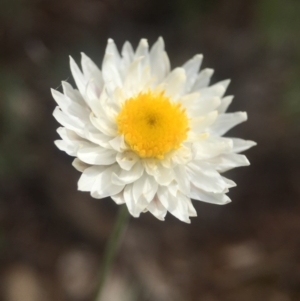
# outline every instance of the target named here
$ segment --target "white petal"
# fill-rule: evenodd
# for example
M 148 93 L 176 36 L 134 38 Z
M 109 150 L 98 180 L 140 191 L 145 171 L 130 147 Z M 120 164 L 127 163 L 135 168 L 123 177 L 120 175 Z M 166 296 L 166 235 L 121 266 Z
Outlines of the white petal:
M 156 193 L 158 188 L 158 184 L 157 183 L 152 176 L 148 176 L 145 172 L 142 177 L 140 177 L 137 181 L 133 183 L 133 196 L 135 200 L 136 203 L 141 202 L 139 201 L 150 203 L 153 199 Z
M 113 93 L 113 92 L 117 87 L 121 87 L 122 85 L 122 80 L 119 72 L 118 67 L 116 64 L 116 57 L 111 53 L 106 53 L 103 61 L 102 68 L 103 80 L 104 78 L 105 85 L 109 94 Z
M 138 180 L 142 176 L 144 169 L 141 163 L 139 162 L 137 162 L 129 171 L 121 169 L 118 173 L 113 173 L 112 176 L 111 180 L 114 184 L 119 185 L 123 185 L 132 183 Z
M 60 107 L 56 107 L 53 113 L 53 115 L 58 122 L 62 125 L 66 127 L 66 128 L 74 131 L 78 134 L 82 133 L 85 125 L 83 121 L 77 117 L 71 116 L 63 112 L 58 108 Z
M 157 176 L 158 172 L 158 160 L 153 158 L 144 158 L 143 161 L 144 166 L 147 173 L 152 176 Z
M 86 96 L 85 99 L 85 101 L 87 105 L 90 109 L 94 115 L 98 117 L 104 115 L 102 114 L 106 114 L 105 108 L 110 100 L 106 90 L 105 86 L 104 86 L 98 98 L 91 98 Z
M 72 166 L 77 170 L 81 172 L 85 172 L 83 171 L 89 167 L 91 166 L 83 162 L 77 158 L 75 158 L 72 163 Z
M 229 188 L 236 187 L 237 186 L 235 182 L 229 179 L 224 177 L 223 175 L 222 178 L 227 184 L 228 189 Z
M 163 38 L 159 37 L 156 43 L 151 47 L 149 58 L 150 56 L 151 72 L 152 74 L 155 79 L 155 83 L 161 82 L 167 75 L 170 71 L 170 62 L 168 57 L 164 49 L 164 43 Z
M 150 203 L 147 207 L 147 208 L 154 216 L 160 220 L 164 221 L 167 213 L 167 209 L 163 206 L 157 197 L 155 197 Z
M 77 156 L 77 153 L 78 149 L 84 145 L 90 145 L 90 142 L 82 138 L 72 131 L 62 127 L 56 129 L 60 136 L 63 140 L 57 140 L 56 139 L 55 144 L 60 150 L 64 151 L 71 156 Z
M 187 110 L 189 115 L 192 110 L 188 110 L 192 107 L 194 109 L 195 106 L 197 106 L 196 104 L 200 97 L 200 92 L 196 92 L 188 94 L 187 94 L 183 96 L 179 99 L 180 103 L 182 103 Z
M 77 142 L 79 143 L 84 142 L 88 142 L 80 136 L 78 135 L 73 131 L 63 127 L 59 127 L 57 130 L 58 133 L 63 140 L 68 141 Z
M 101 166 L 92 166 L 86 169 L 85 169 L 80 178 L 78 184 L 78 190 L 83 191 L 91 191 L 92 187 L 94 184 L 98 175 L 102 173 L 105 169 L 107 167 Z
M 154 177 L 155 177 L 155 180 L 161 185 L 168 185 L 173 181 L 174 177 L 174 173 L 172 169 L 163 167 L 164 166 L 160 166 L 157 170 L 157 172 Z
M 123 196 L 128 209 L 128 210 L 132 216 L 137 217 L 140 215 L 141 211 L 139 213 L 138 210 L 136 208 L 132 192 L 132 185 L 126 185 L 123 194 Z
M 83 97 L 80 92 L 72 87 L 68 82 L 62 81 L 62 85 L 63 91 L 66 97 L 67 97 L 73 101 L 83 106 L 86 105 L 85 101 Z
M 158 198 L 162 204 L 169 212 L 180 220 L 187 223 L 190 223 L 190 221 L 188 213 L 188 205 L 185 196 L 181 194 L 176 197 L 175 197 L 169 192 L 168 188 L 164 186 L 160 186 L 157 193 Z
M 53 97 L 63 112 L 75 117 L 76 117 L 86 122 L 88 121 L 89 111 L 87 107 L 79 104 L 58 91 L 51 88 L 51 92 Z
M 198 216 L 197 215 L 197 213 L 190 199 L 191 198 L 186 198 L 186 200 L 188 207 L 188 212 L 189 216 L 194 217 Z
M 189 116 L 192 117 L 197 117 L 205 115 L 217 109 L 221 103 L 221 101 L 219 97 L 203 98 L 200 97 L 199 100 L 194 103 L 193 106 L 188 107 L 187 110 Z
M 192 87 L 191 91 L 194 92 L 204 88 L 208 86 L 210 82 L 211 76 L 213 75 L 214 71 L 213 69 L 203 69 L 198 75 L 193 87 Z
M 237 153 L 242 152 L 256 145 L 257 143 L 253 141 L 249 140 L 245 140 L 237 138 L 229 138 L 232 140 L 233 144 L 232 152 L 233 152 Z
M 122 49 L 121 53 L 123 58 L 127 57 L 130 62 L 133 59 L 134 55 L 134 51 L 130 42 L 126 41 L 123 46 Z
M 145 69 L 143 66 L 143 62 L 142 57 L 139 57 L 135 59 L 134 60 L 129 67 L 128 70 L 126 77 L 124 81 L 123 90 L 124 95 L 125 93 L 125 98 L 127 99 L 139 93 L 143 90 L 144 90 L 150 80 L 150 74 L 149 70 Z
M 193 157 L 191 145 L 190 145 L 186 143 L 184 144 L 182 144 L 181 147 L 173 152 L 171 160 L 173 164 L 170 166 L 179 165 L 183 165 L 187 163 L 192 160 L 192 155 Z
M 190 180 L 192 184 L 201 189 L 208 192 L 221 193 L 223 193 L 227 188 L 227 183 L 224 181 L 219 173 L 213 169 L 205 165 L 198 162 L 199 163 L 193 162 L 188 164 L 187 168 L 187 172 Z
M 72 156 L 76 156 L 78 148 L 78 146 L 73 144 L 74 143 L 70 143 L 63 140 L 55 140 L 54 143 L 58 149 L 65 152 L 69 155 Z
M 130 170 L 135 164 L 139 159 L 139 158 L 135 153 L 130 151 L 128 151 L 121 153 L 117 153 L 116 160 L 121 168 L 125 170 Z
M 191 191 L 190 196 L 192 199 L 198 200 L 209 203 L 221 205 L 227 204 L 231 202 L 230 198 L 226 195 L 221 193 L 222 194 L 214 193 L 210 193 L 202 190 L 192 185 L 191 187 Z
M 221 97 L 225 94 L 226 90 L 223 85 L 219 84 L 221 85 L 215 85 L 201 89 L 200 92 L 200 96 L 203 98 L 220 97 Z
M 93 125 L 100 131 L 107 136 L 116 137 L 118 133 L 117 131 L 117 127 L 116 123 L 114 123 L 107 119 L 105 115 L 98 117 L 94 116 L 96 115 L 90 114 L 90 120 Z
M 199 54 L 197 55 L 196 55 L 191 59 L 185 63 L 182 67 L 183 67 L 186 73 L 186 78 L 187 76 L 185 91 L 188 92 L 190 91 L 194 84 L 197 78 L 198 72 L 203 59 L 203 55 Z
M 120 64 L 119 69 L 120 74 L 123 81 L 123 83 L 127 76 L 128 69 L 134 57 L 134 52 L 131 44 L 127 41 L 126 41 L 123 46 L 121 52 L 122 56 Z
M 75 62 L 73 58 L 70 55 L 70 66 L 73 77 L 78 88 L 82 96 L 83 95 L 84 97 L 86 90 L 86 86 L 87 82 L 84 76 L 78 66 Z
M 180 220 L 187 223 L 191 223 L 190 219 L 189 218 L 189 213 L 192 211 L 189 205 L 189 198 L 183 194 L 179 193 L 176 198 L 172 196 L 174 204 L 176 201 L 176 206 L 175 208 L 171 208 L 170 207 L 169 212 Z M 191 215 L 194 216 L 195 216 L 195 214 Z
M 109 122 L 116 124 L 116 120 L 119 112 L 120 112 L 121 108 L 120 104 L 115 102 L 113 99 L 109 99 L 106 103 L 100 103 L 102 107 L 102 111 L 100 110 L 98 111 L 102 113 L 98 115 L 96 114 L 94 115 L 101 118 L 104 115 Z
M 171 182 L 167 187 L 169 191 L 169 193 L 170 193 L 174 196 L 176 197 L 179 191 L 179 186 L 178 184 L 175 180 Z
M 203 140 L 207 138 L 208 136 L 209 138 L 209 134 L 206 132 L 197 132 L 189 131 L 188 134 L 187 142 L 192 143 L 198 143 L 198 142 Z
M 184 165 L 179 165 L 175 167 L 174 170 L 175 179 L 178 184 L 178 189 L 183 193 L 187 195 L 189 195 L 190 189 L 190 181 L 189 181 L 187 172 Z
M 165 87 L 165 91 L 166 95 L 174 99 L 176 99 L 181 96 L 184 91 L 185 84 L 186 80 L 186 76 L 185 71 L 183 68 L 176 68 L 167 76 L 162 85 Z
M 95 144 L 99 145 L 106 148 L 111 148 L 109 142 L 111 139 L 112 138 L 106 135 L 101 132 L 90 123 L 88 123 L 85 127 L 83 133 L 83 137 L 92 142 Z
M 223 98 L 222 97 L 221 103 L 218 109 L 219 114 L 224 113 L 226 112 L 233 99 L 233 96 L 228 96 Z
M 79 149 L 77 153 L 78 158 L 84 162 L 89 164 L 102 165 L 108 165 L 112 164 L 117 161 L 116 160 L 116 151 L 112 150 L 109 150 L 102 147 L 91 144 L 89 147 L 84 146 Z
M 117 68 L 119 67 L 120 61 L 121 60 L 119 52 L 113 40 L 114 39 L 108 39 L 108 42 L 106 47 L 105 54 L 109 54 L 112 55 L 113 59 L 113 63 L 116 67 Z
M 124 185 L 115 185 L 111 180 L 113 174 L 117 172 L 118 172 L 119 167 L 115 164 L 107 168 L 97 176 L 95 181 L 92 186 L 91 192 L 91 196 L 98 199 L 99 198 L 104 198 L 110 196 L 115 195 L 122 191 L 124 187 Z
M 125 203 L 124 194 L 123 196 L 123 191 L 121 191 L 121 192 L 115 195 L 111 196 L 111 197 L 115 202 L 116 204 L 120 205 Z
M 134 57 L 134 52 L 131 44 L 127 41 L 126 41 L 123 46 L 122 49 L 122 60 L 121 67 L 122 65 L 123 74 L 125 75 L 126 72 Z
M 95 106 L 95 102 L 97 102 L 99 101 L 99 97 L 101 94 L 101 92 L 102 90 L 98 88 L 94 79 L 91 79 L 91 80 L 87 82 L 85 96 L 85 100 L 88 106 L 93 110 L 94 110 L 93 107 Z
M 137 48 L 135 54 L 134 58 L 138 58 L 142 57 L 142 63 L 143 67 L 147 65 L 149 65 L 149 57 L 148 50 L 149 48 L 148 43 L 146 39 L 141 39 Z
M 212 85 L 212 86 L 201 89 L 200 88 L 200 92 L 203 97 L 209 97 L 213 96 L 222 97 L 225 93 L 226 90 L 231 81 L 232 80 L 227 79 L 216 83 L 217 84 Z
M 148 205 L 147 202 L 143 202 L 141 201 L 136 203 L 134 199 L 133 193 L 132 184 L 130 185 L 126 185 L 124 191 L 124 198 L 129 211 L 133 217 L 139 217 L 140 213 L 144 211 L 145 210 L 147 205 Z
M 90 81 L 89 80 L 93 79 L 97 85 L 97 86 L 101 90 L 104 83 L 103 82 L 102 74 L 100 70 L 96 65 L 88 56 L 83 53 L 81 53 L 81 62 L 83 73 L 86 79 L 86 80 Z
M 162 160 L 160 160 L 161 165 L 166 168 L 172 168 L 174 164 L 175 163 L 171 160 L 174 158 L 174 153 L 175 155 L 176 151 L 172 151 L 168 153 L 167 153 Z
M 87 86 L 87 92 L 86 92 L 89 99 L 98 99 L 100 95 L 103 88 L 104 83 L 101 71 L 99 69 L 93 61 L 87 56 L 83 53 L 80 54 L 82 55 L 81 62 L 82 68 L 84 76 L 86 80 Z
M 208 161 L 210 165 L 214 167 L 217 171 L 222 172 L 224 172 L 233 168 L 239 167 L 242 166 L 246 166 L 251 165 L 246 157 L 246 156 L 238 154 L 232 153 L 230 154 L 223 154 Z
M 231 81 L 230 79 L 225 79 L 227 80 L 223 80 L 219 82 L 218 82 L 211 87 L 216 86 L 222 86 L 226 91 Z
M 196 133 L 200 133 L 206 130 L 213 124 L 216 122 L 218 115 L 217 111 L 213 111 L 204 116 L 202 116 L 198 118 L 194 118 L 190 121 L 191 131 L 195 132 Z
M 127 149 L 127 147 L 124 140 L 124 136 L 122 135 L 120 135 L 109 141 L 109 143 L 113 149 L 117 151 L 118 152 L 122 152 Z
M 195 159 L 200 160 L 204 160 L 218 156 L 221 154 L 231 152 L 232 150 L 233 144 L 231 139 L 220 137 L 211 136 L 199 142 L 194 144 Z
M 245 112 L 234 112 L 236 113 L 232 113 L 220 114 L 214 124 L 210 127 L 210 131 L 212 134 L 216 134 L 221 136 L 238 124 L 247 120 L 247 113 Z

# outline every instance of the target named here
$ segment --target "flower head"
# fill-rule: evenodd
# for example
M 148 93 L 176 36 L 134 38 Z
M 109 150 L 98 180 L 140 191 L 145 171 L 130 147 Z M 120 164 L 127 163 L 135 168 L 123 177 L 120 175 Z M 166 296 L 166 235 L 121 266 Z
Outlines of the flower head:
M 82 72 L 71 57 L 70 62 L 71 70 L 78 89 L 74 89 L 66 82 L 62 82 L 63 94 L 53 89 L 52 94 L 58 105 L 53 115 L 62 126 L 57 130 L 62 140 L 55 141 L 57 147 L 75 158 L 72 165 L 82 173 L 78 183 L 78 190 L 89 191 L 94 198 L 104 198 L 109 196 L 118 204 L 126 203 L 129 211 L 135 218 L 142 212 L 149 211 L 159 219 L 163 220 L 168 211 L 182 221 L 190 222 L 189 216 L 197 216 L 191 199 L 217 204 L 225 204 L 230 202 L 227 192 L 236 183 L 220 175 L 225 171 L 240 166 L 250 165 L 245 155 L 237 154 L 255 145 L 253 141 L 222 137 L 228 130 L 247 119 L 245 112 L 225 113 L 232 100 L 232 96 L 223 97 L 229 83 L 228 79 L 209 86 L 210 78 L 214 72 L 210 69 L 199 70 L 203 55 L 196 55 L 182 66 L 171 71 L 168 56 L 164 49 L 163 39 L 159 38 L 149 51 L 147 40 L 142 39 L 134 52 L 130 43 L 125 42 L 120 55 L 113 41 L 109 40 L 106 49 L 101 71 L 86 54 L 82 54 Z

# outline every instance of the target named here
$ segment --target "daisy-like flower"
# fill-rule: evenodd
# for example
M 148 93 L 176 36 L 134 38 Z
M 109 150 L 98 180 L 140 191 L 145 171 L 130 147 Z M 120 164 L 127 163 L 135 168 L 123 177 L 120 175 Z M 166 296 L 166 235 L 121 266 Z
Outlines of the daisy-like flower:
M 217 204 L 228 204 L 230 200 L 226 193 L 236 184 L 220 174 L 235 167 L 249 165 L 247 158 L 239 153 L 255 145 L 252 141 L 222 137 L 228 130 L 247 119 L 246 112 L 224 113 L 232 100 L 232 96 L 223 97 L 230 80 L 225 80 L 209 86 L 213 70 L 209 69 L 199 70 L 202 60 L 202 55 L 196 55 L 182 66 L 171 70 L 163 39 L 159 38 L 149 51 L 147 40 L 142 39 L 135 52 L 129 42 L 125 42 L 120 55 L 113 40 L 109 39 L 106 49 L 101 71 L 84 53 L 81 60 L 82 72 L 71 57 L 70 62 L 71 70 L 78 89 L 73 89 L 69 83 L 62 82 L 63 94 L 53 89 L 52 94 L 58 105 L 53 114 L 62 127 L 57 130 L 62 140 L 55 141 L 57 147 L 75 158 L 72 165 L 82 173 L 78 183 L 78 190 L 89 191 L 92 197 L 97 198 L 111 197 L 117 204 L 126 204 L 132 216 L 139 217 L 140 213 L 148 211 L 162 221 L 168 211 L 180 220 L 189 223 L 189 218 L 197 215 L 190 199 Z

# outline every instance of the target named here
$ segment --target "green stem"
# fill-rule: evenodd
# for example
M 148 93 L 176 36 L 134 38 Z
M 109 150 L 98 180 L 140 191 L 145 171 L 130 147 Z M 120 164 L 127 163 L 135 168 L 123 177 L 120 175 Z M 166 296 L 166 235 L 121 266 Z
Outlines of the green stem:
M 102 269 L 99 276 L 98 287 L 96 294 L 95 301 L 100 301 L 102 292 L 106 281 L 110 271 L 119 247 L 121 241 L 122 235 L 126 228 L 127 223 L 129 219 L 129 214 L 126 205 L 121 205 L 118 214 L 113 230 L 111 234 L 108 242 L 105 249 Z

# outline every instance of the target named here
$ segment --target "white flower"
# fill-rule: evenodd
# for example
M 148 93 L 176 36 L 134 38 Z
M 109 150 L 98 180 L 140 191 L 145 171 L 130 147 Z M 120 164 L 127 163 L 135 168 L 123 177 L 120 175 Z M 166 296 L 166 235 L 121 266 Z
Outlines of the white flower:
M 149 211 L 163 221 L 168 211 L 182 221 L 190 223 L 189 217 L 197 215 L 190 198 L 216 204 L 225 204 L 231 202 L 226 192 L 236 184 L 220 174 L 235 167 L 250 165 L 245 156 L 238 154 L 256 144 L 253 142 L 235 138 L 220 137 L 234 126 L 246 120 L 246 112 L 224 113 L 232 100 L 232 96 L 223 97 L 230 80 L 225 80 L 208 87 L 213 70 L 205 69 L 199 72 L 203 55 L 196 55 L 182 66 L 171 71 L 168 56 L 164 49 L 164 40 L 160 37 L 149 51 L 147 40 L 142 39 L 135 52 L 129 42 L 125 42 L 120 55 L 113 40 L 109 39 L 102 65 L 102 71 L 83 53 L 81 62 L 82 72 L 71 57 L 70 64 L 72 73 L 78 89 L 74 89 L 66 82 L 62 82 L 63 94 L 53 89 L 52 94 L 58 105 L 53 114 L 62 127 L 57 130 L 62 140 L 55 141 L 57 147 L 75 158 L 72 165 L 82 173 L 78 183 L 78 190 L 89 191 L 94 198 L 104 198 L 109 196 L 118 204 L 126 203 L 129 211 L 136 218 L 143 212 Z

